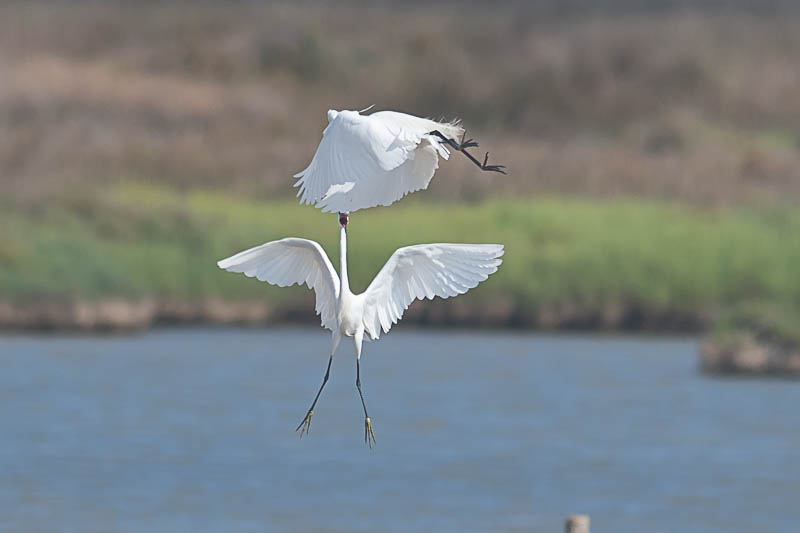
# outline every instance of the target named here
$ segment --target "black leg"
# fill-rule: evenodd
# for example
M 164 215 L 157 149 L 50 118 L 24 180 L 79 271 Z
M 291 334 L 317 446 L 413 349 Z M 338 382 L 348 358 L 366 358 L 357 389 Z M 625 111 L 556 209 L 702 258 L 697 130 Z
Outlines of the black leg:
M 313 416 L 313 410 L 327 381 L 328 381 L 333 355 L 331 355 L 328 363 L 326 372 L 321 386 L 316 395 L 314 400 L 305 417 L 295 430 L 300 432 L 300 437 L 309 433 L 311 420 Z
M 371 420 L 367 412 L 367 410 L 363 396 L 360 379 L 360 359 L 357 358 L 357 373 L 356 384 L 360 397 L 365 415 L 365 441 L 371 449 L 375 441 L 374 433 L 372 429 Z
M 459 151 L 462 153 L 482 170 L 485 171 L 491 171 L 506 174 L 504 165 L 488 165 L 488 151 L 485 155 L 484 162 L 482 163 L 465 150 L 466 148 L 473 147 L 477 147 L 479 144 L 472 139 L 465 140 L 466 131 L 462 136 L 461 142 L 458 143 L 454 140 L 447 137 L 437 130 L 435 130 L 428 133 L 430 135 L 434 135 L 440 138 L 455 150 Z
M 427 135 L 434 135 L 438 137 L 452 147 L 454 150 L 461 151 L 461 146 L 452 139 L 447 137 L 437 130 L 430 131 Z M 474 144 L 477 146 L 477 143 Z

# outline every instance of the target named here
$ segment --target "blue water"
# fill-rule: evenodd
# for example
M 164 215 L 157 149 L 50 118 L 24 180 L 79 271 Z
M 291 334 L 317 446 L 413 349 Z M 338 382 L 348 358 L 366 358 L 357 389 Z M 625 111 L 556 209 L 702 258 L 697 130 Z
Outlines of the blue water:
M 378 443 L 372 451 L 363 443 L 363 415 L 356 390 L 352 345 L 343 341 L 334 360 L 331 378 L 315 411 L 310 436 L 299 440 L 295 431 L 323 377 L 330 337 L 320 329 L 230 330 L 176 329 L 127 337 L 3 336 L 0 344 L 0 532 L 59 532 L 466 531 L 559 532 L 568 513 L 590 513 L 593 531 L 734 532 L 794 531 L 800 521 L 800 383 L 780 380 L 710 378 L 697 373 L 695 341 L 608 337 L 561 337 L 497 333 L 440 333 L 398 329 L 377 342 L 366 344 L 361 368 L 364 391 Z

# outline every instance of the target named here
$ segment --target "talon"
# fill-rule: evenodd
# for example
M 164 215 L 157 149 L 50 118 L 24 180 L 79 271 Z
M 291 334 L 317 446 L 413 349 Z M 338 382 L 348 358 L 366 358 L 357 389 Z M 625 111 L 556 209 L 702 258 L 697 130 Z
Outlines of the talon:
M 478 143 L 474 141 L 475 140 L 471 138 L 466 141 L 466 129 L 461 138 L 458 149 L 461 151 L 464 151 L 464 149 L 472 147 L 477 147 Z
M 435 135 L 452 148 L 463 153 L 466 157 L 482 170 L 487 171 L 491 171 L 506 174 L 504 165 L 488 165 L 489 152 L 486 152 L 482 165 L 479 160 L 472 156 L 466 149 L 479 146 L 479 144 L 471 138 L 466 140 L 466 130 L 463 132 L 459 143 L 455 140 L 447 137 L 437 130 L 433 130 L 427 135 Z
M 365 444 L 366 442 L 371 449 L 376 441 L 373 431 L 370 417 L 365 417 Z
M 480 166 L 481 170 L 488 171 L 499 172 L 497 173 L 507 174 L 503 169 L 507 168 L 503 165 L 488 165 L 489 152 L 486 152 L 483 164 Z
M 309 410 L 302 422 L 298 426 L 295 431 L 300 431 L 300 438 L 302 438 L 304 434 L 309 434 L 311 420 L 313 416 L 313 410 Z
M 506 173 L 503 169 L 506 167 L 503 165 L 491 165 L 484 167 L 483 170 L 497 172 L 502 174 L 506 174 Z

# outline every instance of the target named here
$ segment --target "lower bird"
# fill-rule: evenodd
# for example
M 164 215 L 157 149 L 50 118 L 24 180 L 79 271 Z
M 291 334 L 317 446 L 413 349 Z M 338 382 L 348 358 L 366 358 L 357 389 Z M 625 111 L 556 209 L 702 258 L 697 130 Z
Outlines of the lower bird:
M 354 343 L 357 367 L 356 382 L 365 416 L 365 441 L 371 448 L 375 441 L 372 425 L 364 400 L 360 377 L 360 360 L 364 338 L 375 340 L 401 319 L 404 311 L 416 299 L 440 297 L 445 298 L 462 294 L 475 287 L 498 269 L 505 248 L 498 244 L 420 244 L 397 249 L 363 293 L 354 295 L 349 288 L 347 261 L 347 237 L 348 213 L 340 213 L 338 218 L 340 227 L 340 277 L 336 272 L 322 247 L 317 242 L 300 238 L 285 238 L 248 249 L 218 262 L 220 268 L 280 286 L 304 284 L 315 291 L 316 303 L 315 308 L 323 327 L 332 331 L 332 345 L 329 360 L 322 384 L 305 416 L 297 428 L 301 437 L 308 432 L 316 403 L 329 377 L 333 356 L 342 336 L 352 337 Z

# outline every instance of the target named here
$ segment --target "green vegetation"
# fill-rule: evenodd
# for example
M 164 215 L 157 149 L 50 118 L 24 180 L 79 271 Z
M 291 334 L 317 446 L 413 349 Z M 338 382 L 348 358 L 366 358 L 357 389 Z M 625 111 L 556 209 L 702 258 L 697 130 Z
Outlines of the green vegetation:
M 503 297 L 524 313 L 569 303 L 600 310 L 615 305 L 625 305 L 652 312 L 712 310 L 758 300 L 793 306 L 800 302 L 800 211 L 794 209 L 712 208 L 701 209 L 648 200 L 498 199 L 474 205 L 420 203 L 414 196 L 393 207 L 354 213 L 349 229 L 352 285 L 361 291 L 396 247 L 423 242 L 500 242 L 506 245 L 506 261 L 497 274 L 466 297 L 478 301 Z M 299 290 L 277 289 L 218 269 L 214 261 L 249 247 L 284 236 L 300 236 L 318 240 L 338 265 L 337 230 L 334 216 L 290 201 L 262 202 L 213 192 L 180 192 L 162 188 L 128 184 L 88 197 L 82 193 L 53 203 L 54 207 L 21 209 L 5 205 L 0 214 L 0 300 L 121 297 L 134 299 L 148 297 L 190 300 L 209 298 L 242 299 L 270 298 L 283 303 L 303 293 Z
M 757 336 L 790 339 L 800 331 L 800 213 L 790 207 L 800 202 L 800 68 L 800 21 L 791 10 L 759 8 L 737 0 L 725 10 L 704 9 L 710 2 L 659 1 L 655 12 L 620 0 L 605 0 L 596 5 L 553 9 L 550 3 L 476 4 L 465 10 L 456 2 L 417 5 L 344 3 L 295 6 L 289 3 L 192 3 L 190 17 L 183 3 L 8 2 L 0 4 L 0 58 L 4 71 L 0 107 L 0 315 L 15 317 L 28 306 L 45 310 L 20 322 L 48 321 L 49 304 L 113 298 L 195 304 L 199 300 L 218 311 L 215 300 L 292 304 L 309 293 L 301 289 L 278 289 L 217 270 L 215 260 L 267 240 L 294 234 L 319 240 L 336 260 L 337 231 L 332 217 L 294 203 L 291 176 L 310 162 L 329 108 L 361 109 L 371 104 L 437 118 L 462 118 L 471 135 L 511 170 L 506 177 L 488 176 L 459 156 L 442 165 L 429 189 L 390 208 L 354 214 L 350 228 L 353 288 L 362 290 L 396 246 L 428 241 L 504 242 L 507 262 L 491 280 L 447 307 L 451 324 L 472 313 L 494 317 L 486 323 L 546 327 L 687 329 L 720 317 L 716 332 L 747 330 Z M 64 316 L 82 314 L 62 304 Z

